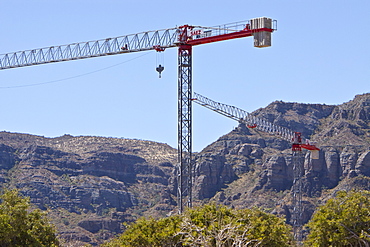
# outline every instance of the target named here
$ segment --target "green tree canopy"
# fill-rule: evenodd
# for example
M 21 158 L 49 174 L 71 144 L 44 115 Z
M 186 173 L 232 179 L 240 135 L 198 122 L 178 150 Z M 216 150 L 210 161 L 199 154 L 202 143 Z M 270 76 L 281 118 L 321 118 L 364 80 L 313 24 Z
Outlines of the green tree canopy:
M 309 229 L 309 233 L 305 242 L 306 246 L 364 246 L 370 246 L 370 192 L 366 191 L 351 191 L 349 192 L 341 191 L 337 193 L 335 198 L 328 200 L 326 204 L 318 208 L 310 221 L 307 225 Z
M 0 197 L 1 202 L 0 207 L 0 246 L 5 247 L 9 246 L 20 247 L 28 246 L 33 247 L 44 247 L 59 246 L 59 243 L 56 237 L 53 226 L 49 224 L 43 213 L 39 209 L 31 211 L 29 198 L 24 198 L 20 196 L 17 190 L 6 190 Z
M 283 219 L 277 217 L 257 209 L 250 209 L 236 210 L 213 204 L 187 210 L 184 214 L 160 219 L 159 220 L 142 218 L 134 223 L 129 225 L 126 231 L 117 238 L 103 245 L 109 247 L 148 246 L 154 247 L 165 246 L 217 246 L 221 247 L 242 246 L 290 246 L 291 240 L 290 227 L 285 224 Z

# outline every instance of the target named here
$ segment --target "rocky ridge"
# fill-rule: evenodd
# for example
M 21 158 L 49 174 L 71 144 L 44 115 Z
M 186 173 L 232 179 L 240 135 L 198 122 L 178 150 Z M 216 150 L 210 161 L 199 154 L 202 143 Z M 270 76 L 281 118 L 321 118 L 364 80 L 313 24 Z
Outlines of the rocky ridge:
M 133 220 L 144 211 L 156 206 L 156 216 L 162 216 L 174 207 L 175 202 L 170 194 L 168 181 L 171 176 L 177 155 L 176 150 L 165 144 L 147 141 L 97 137 L 74 137 L 66 135 L 58 138 L 46 138 L 38 136 L 0 132 L 0 180 L 4 186 L 17 187 L 25 196 L 29 196 L 33 204 L 44 210 L 48 210 L 60 229 L 60 236 L 68 240 L 87 242 L 97 244 L 123 230 L 122 222 Z
M 0 132 L 0 181 L 3 187 L 16 187 L 37 206 L 48 211 L 58 229 L 61 238 L 68 242 L 98 244 L 124 230 L 121 222 L 129 222 L 141 216 L 163 216 L 176 210 L 176 180 L 174 174 L 177 156 L 177 151 L 166 144 L 139 140 L 85 136 L 75 137 L 68 135 L 56 138 L 48 138 L 24 134 Z M 337 190 L 355 188 L 370 189 L 370 94 L 363 94 L 355 97 L 352 101 L 339 105 L 331 105 L 288 103 L 276 101 L 263 108 L 256 110 L 252 114 L 281 126 L 300 132 L 307 138 L 316 141 L 321 150 L 317 160 L 311 159 L 311 153 L 304 151 L 302 163 L 304 170 L 303 182 L 304 204 L 304 220 L 308 221 L 317 205 L 323 202 Z M 273 213 L 284 215 L 289 223 L 291 216 L 291 195 L 290 190 L 293 183 L 293 169 L 290 143 L 258 131 L 240 125 L 229 133 L 223 136 L 196 155 L 196 162 L 194 178 L 194 204 L 212 201 L 239 208 L 245 207 L 260 206 Z
M 252 113 L 256 116 L 267 119 L 273 123 L 300 132 L 305 136 L 315 141 L 320 148 L 319 159 L 312 159 L 310 153 L 304 150 L 302 163 L 304 172 L 303 177 L 303 191 L 305 207 L 305 223 L 310 218 L 315 207 L 321 203 L 323 194 L 329 189 L 333 189 L 344 184 L 362 184 L 364 189 L 370 189 L 368 181 L 370 174 L 370 141 L 369 137 L 370 119 L 370 94 L 356 95 L 355 100 L 336 106 L 312 104 L 286 103 L 277 101 Z M 289 143 L 261 132 L 239 125 L 236 129 L 223 136 L 199 153 L 196 171 L 196 194 L 200 199 L 209 198 L 214 201 L 235 207 L 242 207 L 261 206 L 269 209 L 273 212 L 285 215 L 289 223 L 290 219 L 291 205 L 290 191 L 293 181 L 293 170 L 292 157 Z M 209 167 L 216 163 L 219 168 L 210 171 Z M 349 185 L 347 189 L 353 188 Z

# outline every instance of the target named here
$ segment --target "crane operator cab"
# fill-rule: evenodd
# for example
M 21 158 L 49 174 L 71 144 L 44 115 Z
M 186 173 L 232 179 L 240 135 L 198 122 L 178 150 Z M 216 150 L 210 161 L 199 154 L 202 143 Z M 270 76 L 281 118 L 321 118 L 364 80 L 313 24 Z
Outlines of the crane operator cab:
M 159 65 L 156 69 L 156 70 L 159 74 L 159 78 L 161 78 L 161 73 L 163 72 L 164 68 L 160 63 Z

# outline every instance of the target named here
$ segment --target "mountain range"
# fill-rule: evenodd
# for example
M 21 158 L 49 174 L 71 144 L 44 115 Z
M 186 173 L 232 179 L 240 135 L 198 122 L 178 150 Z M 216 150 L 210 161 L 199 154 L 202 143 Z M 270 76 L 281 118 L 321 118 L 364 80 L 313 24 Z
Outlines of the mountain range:
M 0 186 L 19 189 L 24 196 L 28 196 L 33 204 L 45 211 L 56 226 L 61 239 L 72 246 L 79 246 L 84 243 L 97 245 L 123 231 L 125 222 L 131 222 L 142 216 L 163 217 L 176 212 L 176 176 L 177 150 L 164 143 L 132 139 L 66 135 L 55 138 L 49 138 L 27 134 L 0 132 Z M 312 159 L 309 151 L 303 151 L 303 218 L 304 224 L 309 220 L 316 207 L 322 204 L 339 190 L 362 189 L 370 190 L 370 93 L 355 96 L 354 100 L 338 105 L 291 103 L 276 101 L 251 113 L 252 115 L 301 133 L 315 143 L 320 148 L 319 159 Z M 267 211 L 285 217 L 287 222 L 291 224 L 293 171 L 291 144 L 286 141 L 241 124 L 195 155 L 194 182 L 193 187 L 194 205 L 210 202 L 220 203 L 234 208 L 261 207 Z

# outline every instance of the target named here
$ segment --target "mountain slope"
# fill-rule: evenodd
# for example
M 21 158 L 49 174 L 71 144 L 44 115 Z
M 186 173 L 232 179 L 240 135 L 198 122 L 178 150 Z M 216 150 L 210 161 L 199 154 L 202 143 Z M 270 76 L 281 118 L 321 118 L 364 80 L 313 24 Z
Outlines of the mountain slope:
M 174 201 L 169 191 L 169 182 L 177 154 L 176 150 L 164 144 L 147 141 L 97 137 L 80 137 L 64 136 L 57 138 L 47 138 L 23 134 L 0 132 L 0 178 L 4 186 L 13 186 L 19 188 L 23 195 L 30 197 L 32 203 L 44 210 L 48 209 L 58 226 L 61 236 L 95 244 L 122 231 L 121 222 L 133 220 L 144 211 L 150 210 L 155 207 L 156 215 L 162 216 L 174 207 Z
M 24 134 L 0 132 L 0 182 L 3 187 L 16 187 L 38 207 L 47 211 L 58 229 L 61 238 L 77 247 L 81 243 L 98 244 L 124 230 L 121 222 L 129 222 L 141 216 L 161 217 L 176 211 L 176 186 L 175 168 L 177 160 L 177 151 L 166 144 L 149 141 L 86 136 L 75 137 L 67 135 L 56 138 L 49 138 Z M 332 196 L 337 190 L 355 188 L 370 189 L 370 94 L 363 94 L 355 97 L 352 101 L 339 105 L 331 105 L 288 103 L 276 101 L 263 108 L 256 110 L 252 114 L 281 126 L 302 132 L 305 137 L 315 141 L 321 149 L 319 159 L 312 160 L 309 152 L 304 151 L 303 199 L 304 209 L 303 215 L 305 223 L 309 220 L 316 207 Z M 286 141 L 241 125 L 223 136 L 196 155 L 194 175 L 194 205 L 212 201 L 239 208 L 257 206 L 262 207 L 271 212 L 284 215 L 290 223 L 292 209 L 291 200 L 291 187 L 293 183 L 293 169 L 290 143 Z
M 319 159 L 315 160 L 311 159 L 309 152 L 304 151 L 304 165 L 303 189 L 305 209 L 304 214 L 305 222 L 309 219 L 315 207 L 322 201 L 321 197 L 326 189 L 334 189 L 342 184 L 352 184 L 370 176 L 370 144 L 369 140 L 370 108 L 370 94 L 356 95 L 355 100 L 336 106 L 312 104 L 286 103 L 279 101 L 273 102 L 265 108 L 258 109 L 252 114 L 261 118 L 265 118 L 278 125 L 302 132 L 304 136 L 316 142 L 321 149 Z M 209 198 L 220 203 L 237 207 L 261 206 L 269 209 L 273 212 L 284 214 L 289 222 L 291 210 L 291 197 L 290 190 L 293 183 L 293 168 L 290 143 L 246 127 L 240 124 L 236 129 L 220 138 L 198 154 L 198 160 L 196 170 L 196 194 L 199 199 Z M 209 170 L 217 160 L 217 170 Z M 362 188 L 369 189 L 368 185 L 365 181 Z M 228 170 L 226 177 L 219 172 Z

